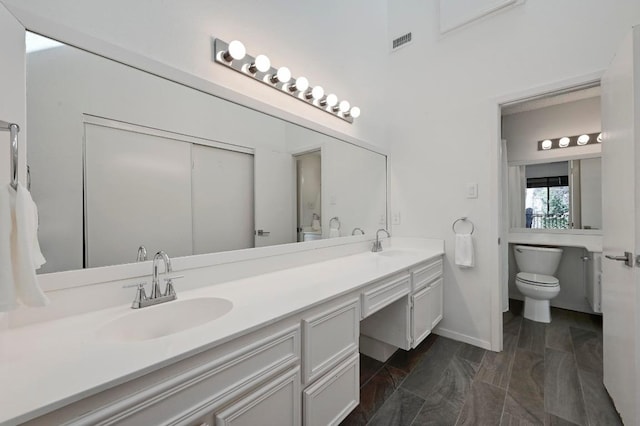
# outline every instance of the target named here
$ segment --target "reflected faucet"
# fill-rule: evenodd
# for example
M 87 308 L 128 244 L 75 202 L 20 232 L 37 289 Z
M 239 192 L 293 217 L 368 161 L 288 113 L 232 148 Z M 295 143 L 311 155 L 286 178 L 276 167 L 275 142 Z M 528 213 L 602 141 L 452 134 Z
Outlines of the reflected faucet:
M 354 228 L 352 232 L 352 236 L 357 234 L 355 233 L 358 231 L 362 234 L 360 235 L 365 235 L 365 233 L 361 228 L 357 227 L 355 228 Z
M 137 261 L 138 262 L 146 261 L 147 259 L 147 251 L 144 245 L 141 245 L 138 249 L 136 262 Z
M 372 252 L 377 253 L 375 252 L 380 252 L 383 250 L 381 245 L 381 241 L 379 239 L 379 232 L 383 232 L 387 234 L 387 237 L 391 237 L 390 233 L 387 230 L 383 229 L 379 229 L 376 233 L 376 239 L 374 243 L 373 242 Z

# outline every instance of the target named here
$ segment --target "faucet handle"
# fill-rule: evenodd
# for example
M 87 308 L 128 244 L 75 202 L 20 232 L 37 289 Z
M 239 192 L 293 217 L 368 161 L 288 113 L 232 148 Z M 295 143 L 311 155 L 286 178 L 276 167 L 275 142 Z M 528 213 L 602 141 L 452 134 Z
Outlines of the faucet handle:
M 141 307 L 141 302 L 148 299 L 145 290 L 144 286 L 146 285 L 146 282 L 139 282 L 141 283 L 130 284 L 124 285 L 123 288 L 130 288 L 135 287 L 137 288 L 136 295 L 132 304 L 132 308 L 136 309 Z
M 181 279 L 185 277 L 184 275 L 175 275 L 177 276 L 173 276 L 165 277 L 164 280 L 166 282 L 171 282 L 173 280 L 177 279 Z

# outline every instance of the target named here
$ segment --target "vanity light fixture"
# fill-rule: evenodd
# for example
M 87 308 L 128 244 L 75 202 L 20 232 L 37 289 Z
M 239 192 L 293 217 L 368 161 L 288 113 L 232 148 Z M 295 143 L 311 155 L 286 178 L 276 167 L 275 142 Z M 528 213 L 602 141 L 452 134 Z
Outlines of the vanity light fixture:
M 600 143 L 602 142 L 602 133 L 592 133 L 590 134 L 584 134 L 573 136 L 566 136 L 554 139 L 547 139 L 538 141 L 538 151 L 544 151 L 554 149 L 565 149 L 573 147 L 582 146 Z
M 350 103 L 345 100 L 339 101 L 338 97 L 334 94 L 325 95 L 324 87 L 317 85 L 311 86 L 308 79 L 302 76 L 294 78 L 290 70 L 286 66 L 278 67 L 273 67 L 269 58 L 262 54 L 255 57 L 248 54 L 243 43 L 237 40 L 228 43 L 219 39 L 214 39 L 213 47 L 214 61 L 281 91 L 302 101 L 350 123 L 356 118 L 360 116 L 360 109 L 356 107 L 351 107 Z

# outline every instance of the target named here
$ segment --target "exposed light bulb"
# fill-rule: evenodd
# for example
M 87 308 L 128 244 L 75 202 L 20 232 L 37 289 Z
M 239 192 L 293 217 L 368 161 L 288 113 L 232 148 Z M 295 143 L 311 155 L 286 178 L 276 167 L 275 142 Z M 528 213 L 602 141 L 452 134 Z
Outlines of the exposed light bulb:
M 320 100 L 324 95 L 324 89 L 320 86 L 314 86 L 311 92 L 312 97 L 316 100 Z
M 260 54 L 256 57 L 254 61 L 249 67 L 249 72 L 254 74 L 258 71 L 263 72 L 267 72 L 271 67 L 270 59 L 265 55 Z
M 298 91 L 303 92 L 307 90 L 309 86 L 309 82 L 307 78 L 302 76 L 297 78 L 293 84 L 289 86 L 289 91 L 293 92 Z
M 559 140 L 559 147 L 564 148 L 568 147 L 570 143 L 570 138 L 566 137 L 564 137 Z
M 350 103 L 346 100 L 344 100 L 339 103 L 339 111 L 343 113 L 343 114 L 348 112 L 350 109 Z
M 277 73 L 271 77 L 271 81 L 274 85 L 275 84 L 279 82 L 283 83 L 287 83 L 291 78 L 291 71 L 286 67 L 280 67 L 277 71 Z
M 223 55 L 223 59 L 228 62 L 232 62 L 234 60 L 240 60 L 244 58 L 246 54 L 246 49 L 243 43 L 237 40 L 234 40 L 229 43 L 227 51 Z
M 551 149 L 552 145 L 553 144 L 551 140 L 547 139 L 542 142 L 541 146 L 543 150 L 547 150 Z
M 334 94 L 328 94 L 326 98 L 326 102 L 327 106 L 332 108 L 337 105 L 338 101 L 338 99 L 336 95 Z
M 585 134 L 579 136 L 577 143 L 577 144 L 581 146 L 585 145 L 589 142 L 590 138 L 589 135 Z
M 598 143 L 602 143 L 603 138 L 602 133 L 598 133 L 600 134 L 597 137 L 597 141 Z
M 350 111 L 350 115 L 354 118 L 358 118 L 360 116 L 361 112 L 359 107 L 353 106 Z

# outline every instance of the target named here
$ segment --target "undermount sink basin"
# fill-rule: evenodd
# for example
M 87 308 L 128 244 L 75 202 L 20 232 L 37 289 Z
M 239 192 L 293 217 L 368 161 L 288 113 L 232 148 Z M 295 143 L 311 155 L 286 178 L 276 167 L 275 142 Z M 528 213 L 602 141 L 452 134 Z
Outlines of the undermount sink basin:
M 98 338 L 115 341 L 142 341 L 166 336 L 199 326 L 222 317 L 232 309 L 233 303 L 226 299 L 210 297 L 173 301 L 154 306 L 138 309 L 108 322 L 100 327 L 97 332 Z
M 375 254 L 379 256 L 386 257 L 396 257 L 410 255 L 415 253 L 415 251 L 404 249 L 387 249 L 389 250 L 384 250 Z

